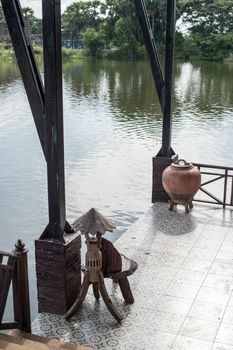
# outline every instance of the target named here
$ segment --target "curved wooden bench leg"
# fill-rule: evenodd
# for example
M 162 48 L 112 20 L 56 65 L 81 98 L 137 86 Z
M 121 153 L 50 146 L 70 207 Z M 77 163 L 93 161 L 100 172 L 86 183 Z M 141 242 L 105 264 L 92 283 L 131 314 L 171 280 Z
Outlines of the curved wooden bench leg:
M 123 318 L 117 310 L 113 304 L 108 294 L 105 286 L 104 279 L 102 272 L 100 270 L 99 275 L 99 290 L 104 301 L 108 309 L 114 318 L 115 318 L 120 324 Z
M 78 297 L 74 303 L 71 307 L 65 314 L 64 316 L 67 321 L 72 317 L 82 304 L 84 300 L 88 290 L 89 286 L 89 272 L 85 272 L 83 282 L 82 284 L 80 293 Z
M 119 279 L 119 283 L 121 291 L 126 303 L 131 304 L 135 303 L 134 302 L 134 297 L 133 297 L 129 282 L 126 276 L 125 278 Z
M 93 293 L 95 297 L 95 298 L 97 301 L 100 297 L 98 285 L 98 281 L 97 283 L 93 283 Z

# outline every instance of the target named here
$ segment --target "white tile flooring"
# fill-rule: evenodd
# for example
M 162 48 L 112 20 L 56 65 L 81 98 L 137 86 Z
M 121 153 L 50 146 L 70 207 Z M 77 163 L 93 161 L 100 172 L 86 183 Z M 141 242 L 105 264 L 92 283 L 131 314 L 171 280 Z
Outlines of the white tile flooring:
M 195 204 L 191 213 L 185 215 L 183 206 L 178 207 L 177 211 L 170 212 L 167 205 L 163 203 L 155 203 L 150 210 L 123 235 L 115 244 L 120 252 L 136 261 L 139 266 L 135 274 L 129 277 L 135 300 L 134 305 L 125 305 L 118 286 L 106 279 L 109 292 L 113 302 L 124 317 L 122 325 L 118 325 L 107 310 L 102 300 L 95 302 L 91 290 L 82 307 L 72 319 L 71 323 L 66 322 L 62 316 L 41 313 L 33 323 L 33 333 L 58 338 L 72 343 L 88 345 L 94 349 L 109 350 L 145 349 L 158 350 L 233 350 L 233 227 L 232 223 L 233 211 L 229 209 L 225 209 Z

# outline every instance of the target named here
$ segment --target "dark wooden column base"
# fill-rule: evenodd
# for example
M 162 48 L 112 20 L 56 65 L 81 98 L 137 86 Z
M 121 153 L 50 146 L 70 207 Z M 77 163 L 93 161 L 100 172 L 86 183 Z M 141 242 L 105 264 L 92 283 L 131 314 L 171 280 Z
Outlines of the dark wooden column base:
M 155 156 L 153 159 L 153 175 L 152 196 L 152 203 L 159 201 L 167 202 L 170 198 L 167 194 L 163 187 L 162 180 L 162 174 L 165 168 L 170 165 L 173 161 L 177 159 L 179 157 L 176 155 L 172 157 L 163 157 Z
M 38 306 L 39 312 L 46 312 L 50 313 L 63 314 L 71 307 L 80 291 L 81 281 L 81 255 L 80 251 L 81 247 L 81 238 L 80 234 L 75 233 L 73 234 L 64 234 L 64 243 L 51 239 L 40 239 L 35 241 L 36 269 L 38 293 Z

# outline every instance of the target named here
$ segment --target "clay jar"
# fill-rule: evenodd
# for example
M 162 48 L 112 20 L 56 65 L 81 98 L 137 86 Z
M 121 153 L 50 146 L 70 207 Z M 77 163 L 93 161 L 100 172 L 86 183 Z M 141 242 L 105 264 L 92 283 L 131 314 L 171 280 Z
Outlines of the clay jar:
M 200 186 L 201 182 L 201 175 L 199 169 L 191 164 L 182 159 L 180 159 L 169 166 L 165 169 L 162 176 L 162 180 L 164 188 L 167 193 L 172 200 L 176 203 L 191 202 L 195 194 L 198 190 Z

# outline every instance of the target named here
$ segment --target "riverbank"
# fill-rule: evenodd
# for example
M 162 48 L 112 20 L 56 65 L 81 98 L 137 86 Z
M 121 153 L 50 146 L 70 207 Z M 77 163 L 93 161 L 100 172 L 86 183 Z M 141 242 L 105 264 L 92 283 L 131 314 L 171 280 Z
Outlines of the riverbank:
M 126 52 L 119 49 L 107 49 L 103 50 L 99 58 L 102 59 L 121 61 L 122 60 L 130 61 L 141 60 L 146 60 L 147 56 L 146 52 L 144 48 L 141 49 L 135 57 L 129 57 Z M 85 49 L 80 49 L 62 48 L 62 55 L 65 62 L 78 60 L 83 59 L 93 59 L 86 53 Z M 15 61 L 15 56 L 13 48 L 7 48 L 0 44 L 0 57 L 1 61 L 6 62 Z M 36 58 L 39 62 L 43 60 L 43 48 L 39 46 L 34 46 L 34 51 Z M 179 60 L 187 60 L 187 57 L 178 52 L 175 58 Z M 233 62 L 233 53 L 227 58 L 222 61 L 224 62 Z M 196 56 L 194 56 L 188 59 L 208 61 L 207 59 L 202 59 Z M 210 62 L 214 62 L 216 60 L 209 60 Z
M 78 50 L 72 49 L 62 48 L 62 52 L 63 58 L 66 61 L 72 61 L 80 59 L 87 58 L 85 54 L 83 49 Z M 10 62 L 15 60 L 15 56 L 14 49 L 5 47 L 1 44 L 0 45 L 0 58 L 2 62 Z M 42 61 L 43 57 L 43 48 L 38 46 L 33 46 L 35 56 L 38 61 Z

